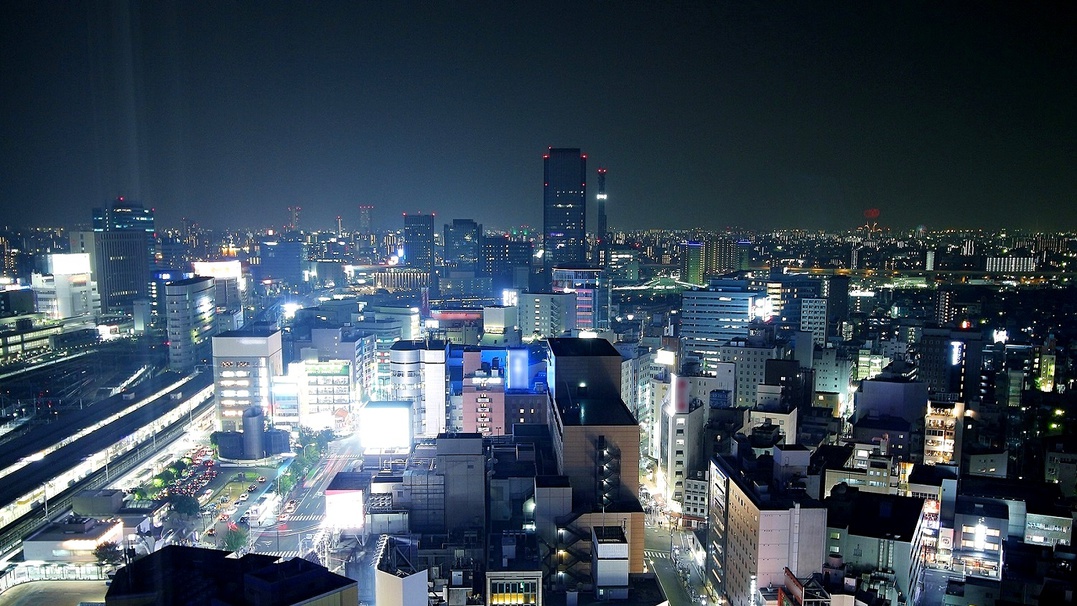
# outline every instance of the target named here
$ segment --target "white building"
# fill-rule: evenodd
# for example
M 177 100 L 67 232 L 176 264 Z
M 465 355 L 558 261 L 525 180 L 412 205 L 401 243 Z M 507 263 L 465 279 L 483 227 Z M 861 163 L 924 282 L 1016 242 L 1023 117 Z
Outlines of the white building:
M 572 333 L 577 329 L 576 316 L 576 292 L 560 292 L 558 293 L 521 293 L 518 298 L 518 321 L 523 339 L 529 342 L 534 340 L 564 336 Z
M 271 411 L 271 395 L 274 378 L 283 373 L 281 330 L 259 328 L 226 332 L 213 337 L 212 342 L 214 377 L 214 390 L 217 408 L 217 423 L 223 431 L 240 431 L 242 427 L 242 414 L 250 408 L 258 405 L 265 411 Z
M 752 606 L 757 588 L 784 585 L 786 567 L 799 579 L 821 570 L 826 546 L 827 511 L 821 504 L 793 493 L 771 492 L 768 487 L 774 478 L 753 478 L 740 472 L 735 461 L 722 457 L 712 458 L 709 471 L 710 485 L 710 526 L 707 549 L 707 582 L 712 590 L 733 606 Z M 773 474 L 787 474 L 795 465 L 779 464 L 787 455 L 799 460 L 806 472 L 808 455 L 807 450 L 783 452 L 776 448 Z
M 718 349 L 718 359 L 735 365 L 736 386 L 735 393 L 737 407 L 755 407 L 757 398 L 757 386 L 764 383 L 766 360 L 783 358 L 784 350 L 777 345 L 759 344 L 744 340 L 736 340 L 728 343 Z
M 169 365 L 172 370 L 183 372 L 190 371 L 198 364 L 207 362 L 212 352 L 210 339 L 217 331 L 214 280 L 209 277 L 196 277 L 172 282 L 165 284 L 165 306 L 169 351 Z
M 828 317 L 827 298 L 806 298 L 801 300 L 800 330 L 812 333 L 812 340 L 814 345 L 820 347 L 825 345 L 827 338 L 827 321 Z
M 446 430 L 447 422 L 447 344 L 442 341 L 416 341 L 402 340 L 393 344 L 390 353 L 390 399 L 397 401 L 409 401 L 413 403 L 414 417 L 414 435 L 419 436 L 435 437 Z
M 101 313 L 101 300 L 96 281 L 92 277 L 89 253 L 78 254 L 52 254 L 47 256 L 48 274 L 31 274 L 31 286 L 36 298 L 36 310 L 52 319 L 60 319 L 82 317 L 93 318 Z

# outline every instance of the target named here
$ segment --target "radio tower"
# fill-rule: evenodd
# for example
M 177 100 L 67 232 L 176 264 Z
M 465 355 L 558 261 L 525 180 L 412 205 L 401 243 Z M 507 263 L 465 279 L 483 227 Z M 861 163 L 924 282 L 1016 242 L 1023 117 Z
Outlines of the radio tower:
M 605 243 L 607 239 L 607 228 L 606 203 L 607 197 L 605 184 L 607 169 L 601 167 L 597 169 L 598 179 L 598 191 L 596 197 L 598 203 L 597 234 L 599 241 Z

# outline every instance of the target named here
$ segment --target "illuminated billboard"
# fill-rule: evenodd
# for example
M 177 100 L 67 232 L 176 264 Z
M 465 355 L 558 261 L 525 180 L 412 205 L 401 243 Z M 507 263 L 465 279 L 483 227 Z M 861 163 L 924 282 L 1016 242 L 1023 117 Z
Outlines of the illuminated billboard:
M 199 276 L 211 277 L 217 279 L 235 278 L 237 279 L 242 277 L 242 266 L 241 261 L 235 261 L 197 262 L 192 262 L 194 273 Z
M 54 275 L 62 275 L 87 274 L 91 273 L 89 255 L 85 253 L 77 253 L 73 254 L 52 254 L 48 255 L 49 272 Z
M 507 352 L 508 365 L 507 382 L 507 389 L 527 389 L 529 385 L 528 379 L 529 369 L 529 353 L 527 349 L 517 348 L 510 348 Z
M 390 449 L 410 449 L 412 442 L 412 411 L 410 402 L 373 401 L 369 403 L 359 411 L 359 432 L 361 444 L 365 449 L 381 450 Z

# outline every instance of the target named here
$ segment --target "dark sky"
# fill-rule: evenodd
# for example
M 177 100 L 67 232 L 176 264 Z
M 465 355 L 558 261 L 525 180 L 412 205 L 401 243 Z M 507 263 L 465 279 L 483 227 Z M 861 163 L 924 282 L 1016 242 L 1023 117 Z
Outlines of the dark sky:
M 373 203 L 378 226 L 399 227 L 402 211 L 434 211 L 442 218 L 472 217 L 492 226 L 541 225 L 542 154 L 548 145 L 583 148 L 593 170 L 607 166 L 610 224 L 615 227 L 849 228 L 863 222 L 864 208 L 881 208 L 880 224 L 892 226 L 1077 229 L 1077 25 L 1071 3 L 981 2 L 402 2 L 42 2 L 4 1 L 0 9 L 0 225 L 69 225 L 89 222 L 89 209 L 121 193 L 157 208 L 159 225 L 172 226 L 187 216 L 207 226 L 280 226 L 290 205 L 301 205 L 303 227 L 355 226 L 356 206 Z

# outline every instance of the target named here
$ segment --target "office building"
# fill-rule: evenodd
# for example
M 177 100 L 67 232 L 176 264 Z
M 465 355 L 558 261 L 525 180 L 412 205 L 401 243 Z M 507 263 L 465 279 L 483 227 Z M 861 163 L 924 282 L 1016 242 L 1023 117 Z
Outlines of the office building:
M 207 363 L 212 354 L 212 336 L 217 332 L 214 278 L 209 277 L 196 277 L 172 282 L 165 285 L 165 305 L 169 352 L 169 368 L 181 372 L 188 372 L 194 369 L 196 365 Z
M 610 300 L 610 290 L 602 268 L 588 267 L 558 266 L 553 268 L 551 284 L 553 292 L 574 293 L 576 297 L 576 315 L 575 322 L 577 330 L 586 330 L 593 331 L 606 330 L 610 327 L 608 319 Z
M 222 311 L 241 310 L 250 304 L 249 276 L 244 274 L 241 261 L 196 262 L 192 264 L 195 274 L 199 276 L 208 276 L 214 278 L 215 298 L 217 307 Z
M 225 332 L 213 337 L 212 344 L 214 375 L 214 393 L 216 400 L 218 426 L 224 431 L 239 431 L 243 429 L 243 414 L 256 407 L 265 412 L 271 412 L 271 397 L 274 378 L 283 374 L 281 330 L 273 328 L 252 328 Z
M 155 267 L 157 258 L 156 250 L 155 211 L 151 208 L 146 208 L 141 204 L 127 200 L 123 197 L 118 197 L 109 207 L 94 207 L 92 227 L 94 232 L 128 231 L 137 231 L 142 232 L 146 248 L 147 272 Z
M 480 246 L 480 257 L 478 263 L 478 275 L 489 276 L 492 281 L 492 286 L 495 292 L 508 288 L 527 289 L 529 285 L 532 259 L 534 255 L 534 245 L 528 241 L 511 240 L 506 236 L 495 236 L 491 237 L 483 237 Z
M 718 361 L 718 350 L 732 339 L 742 339 L 748 337 L 750 324 L 759 316 L 761 308 L 766 307 L 766 298 L 763 293 L 750 291 L 745 283 L 729 281 L 705 290 L 687 290 L 682 293 L 682 303 L 680 333 L 683 356 L 699 359 L 705 372 Z
M 128 230 L 98 231 L 92 232 L 93 243 L 88 252 L 94 262 L 94 276 L 100 292 L 102 309 L 106 312 L 132 313 L 135 300 L 147 298 L 149 277 L 149 264 L 147 256 L 146 233 L 130 229 Z
M 417 436 L 435 437 L 445 431 L 447 422 L 447 354 L 448 344 L 442 341 L 402 340 L 392 344 L 390 351 L 390 398 L 395 401 L 411 402 L 413 412 L 413 434 Z
M 544 275 L 549 278 L 556 265 L 568 265 L 581 266 L 586 264 L 586 156 L 577 148 L 552 148 L 544 155 L 543 210 L 543 225 L 544 229 L 543 252 Z
M 443 266 L 448 270 L 472 272 L 477 270 L 483 233 L 482 225 L 470 219 L 454 219 L 452 223 L 444 225 L 444 245 Z
M 304 271 L 308 255 L 306 244 L 298 241 L 266 240 L 259 244 L 259 253 L 256 264 L 252 268 L 259 280 L 270 280 L 283 282 L 292 286 L 299 286 L 305 282 Z
M 434 215 L 420 214 L 404 214 L 404 262 L 410 267 L 422 270 L 432 275 L 434 271 Z

